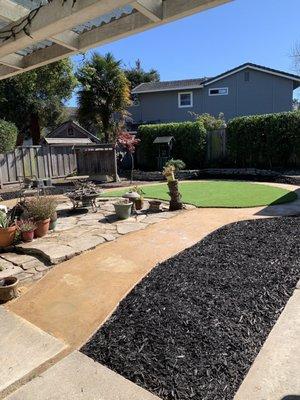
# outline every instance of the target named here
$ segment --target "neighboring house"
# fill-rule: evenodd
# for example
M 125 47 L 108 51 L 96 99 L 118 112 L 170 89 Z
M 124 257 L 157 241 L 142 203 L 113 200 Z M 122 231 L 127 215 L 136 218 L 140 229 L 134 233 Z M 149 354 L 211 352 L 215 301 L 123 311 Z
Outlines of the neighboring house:
M 42 139 L 42 143 L 58 146 L 58 145 L 65 146 L 83 145 L 100 144 L 100 140 L 75 122 L 73 121 L 67 121 L 48 134 Z
M 247 63 L 215 77 L 164 82 L 143 83 L 132 90 L 133 100 L 133 105 L 129 110 L 133 124 L 148 123 L 171 122 L 193 120 L 192 112 L 199 114 L 206 113 L 216 116 L 223 112 L 226 120 L 239 116 L 282 112 L 293 110 L 293 91 L 300 86 L 300 76 L 249 63 Z

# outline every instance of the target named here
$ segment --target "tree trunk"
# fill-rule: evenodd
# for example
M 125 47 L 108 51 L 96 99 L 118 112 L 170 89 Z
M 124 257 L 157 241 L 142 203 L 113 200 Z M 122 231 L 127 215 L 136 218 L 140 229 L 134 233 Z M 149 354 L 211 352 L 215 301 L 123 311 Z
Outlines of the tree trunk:
M 29 130 L 33 141 L 33 145 L 38 145 L 40 144 L 41 136 L 40 126 L 39 122 L 39 118 L 37 113 L 32 113 L 30 116 L 30 123 Z
M 134 183 L 133 182 L 133 178 L 134 164 L 134 157 L 132 152 L 130 152 L 131 158 L 131 175 L 130 184 Z
M 170 198 L 171 196 L 169 208 L 170 211 L 174 211 L 183 209 L 183 204 L 181 201 L 181 197 L 182 197 L 179 191 L 178 184 L 178 180 L 171 180 L 173 181 L 168 181 L 169 192 Z

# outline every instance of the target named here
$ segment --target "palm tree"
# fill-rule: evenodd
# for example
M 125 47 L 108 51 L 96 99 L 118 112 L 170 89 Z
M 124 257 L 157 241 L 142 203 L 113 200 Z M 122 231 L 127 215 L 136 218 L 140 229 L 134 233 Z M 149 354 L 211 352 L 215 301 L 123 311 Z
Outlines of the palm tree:
M 86 61 L 76 74 L 80 87 L 78 94 L 79 112 L 79 122 L 85 126 L 88 124 L 92 124 L 97 127 L 98 134 L 103 133 L 105 142 L 108 142 L 116 137 L 117 128 L 120 122 L 115 121 L 123 121 L 127 113 L 127 107 L 131 105 L 129 83 L 121 67 L 121 61 L 116 60 L 113 55 L 109 53 L 104 56 L 101 56 L 95 53 L 90 60 Z

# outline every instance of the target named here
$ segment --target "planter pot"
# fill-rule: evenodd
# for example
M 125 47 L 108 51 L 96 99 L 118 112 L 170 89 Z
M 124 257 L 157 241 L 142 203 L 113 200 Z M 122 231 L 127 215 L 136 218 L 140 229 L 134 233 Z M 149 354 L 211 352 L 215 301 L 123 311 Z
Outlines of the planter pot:
M 30 230 L 32 231 L 21 232 L 21 238 L 23 242 L 31 242 L 33 240 L 34 236 L 34 230 Z
M 133 203 L 128 203 L 124 204 L 114 204 L 116 214 L 119 219 L 124 219 L 122 220 L 129 218 L 131 215 L 132 207 Z
M 36 222 L 37 227 L 34 232 L 34 237 L 38 238 L 41 237 L 45 236 L 49 230 L 50 222 L 50 218 L 48 218 L 48 219 Z
M 55 230 L 57 223 L 57 218 L 56 220 L 52 220 L 50 221 L 49 230 Z
M 1 302 L 5 302 L 13 299 L 17 297 L 17 288 L 19 281 L 16 277 L 8 277 L 1 280 L 0 281 L 0 300 Z
M 149 211 L 152 212 L 158 212 L 160 211 L 162 202 L 160 201 L 154 200 L 150 200 L 149 203 Z
M 144 204 L 144 200 L 140 199 L 136 199 L 138 200 L 135 200 L 134 205 L 135 203 L 135 209 L 137 210 L 141 210 L 143 208 Z
M 7 247 L 13 244 L 17 228 L 16 226 L 10 226 L 12 227 L 4 228 L 0 228 L 0 247 Z

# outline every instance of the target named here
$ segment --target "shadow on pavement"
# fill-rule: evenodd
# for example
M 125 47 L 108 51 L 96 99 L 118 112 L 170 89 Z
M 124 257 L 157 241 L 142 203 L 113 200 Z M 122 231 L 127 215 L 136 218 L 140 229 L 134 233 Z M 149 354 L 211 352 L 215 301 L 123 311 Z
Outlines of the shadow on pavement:
M 271 204 L 255 214 L 255 215 L 264 216 L 300 216 L 300 188 L 294 191 L 294 192 L 297 196 L 298 197 L 294 201 L 281 204 L 277 204 L 278 200 L 272 204 Z M 279 200 L 284 201 L 284 200 L 289 198 L 291 194 L 285 194 L 284 196 L 279 199 Z

